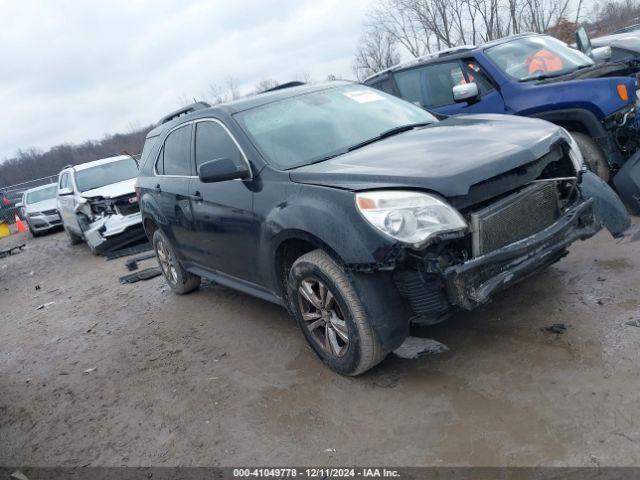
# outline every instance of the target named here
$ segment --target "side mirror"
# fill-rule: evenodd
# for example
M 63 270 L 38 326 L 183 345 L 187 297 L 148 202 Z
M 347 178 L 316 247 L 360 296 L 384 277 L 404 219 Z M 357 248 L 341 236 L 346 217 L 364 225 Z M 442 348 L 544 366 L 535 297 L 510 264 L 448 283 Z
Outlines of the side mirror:
M 592 49 L 591 56 L 593 60 L 597 63 L 604 63 L 610 60 L 612 56 L 612 50 L 610 46 L 601 47 Z
M 15 204 L 15 207 L 18 208 L 23 208 L 24 206 L 25 205 L 21 202 L 19 202 Z
M 478 85 L 474 82 L 465 84 L 461 85 L 457 85 L 453 87 L 453 96 L 455 102 L 467 102 L 476 99 L 479 95 Z
M 201 182 L 206 183 L 211 183 L 237 179 L 247 179 L 250 175 L 249 169 L 245 165 L 239 166 L 230 159 L 228 158 L 220 158 L 206 162 L 200 165 L 198 175 Z
M 576 44 L 578 49 L 588 56 L 592 56 L 592 47 L 590 38 L 584 27 L 580 27 L 576 32 Z
M 58 190 L 58 194 L 59 196 L 63 196 L 72 195 L 73 193 L 72 189 L 68 187 L 64 187 L 66 188 L 61 188 Z

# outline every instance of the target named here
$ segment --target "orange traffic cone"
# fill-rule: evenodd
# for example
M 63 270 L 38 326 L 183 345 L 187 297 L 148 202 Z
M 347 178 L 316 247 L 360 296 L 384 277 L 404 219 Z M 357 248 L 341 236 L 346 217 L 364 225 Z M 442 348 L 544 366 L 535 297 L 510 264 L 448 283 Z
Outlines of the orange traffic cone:
M 18 216 L 19 215 L 15 214 L 15 221 L 18 233 L 27 231 L 27 228 Z

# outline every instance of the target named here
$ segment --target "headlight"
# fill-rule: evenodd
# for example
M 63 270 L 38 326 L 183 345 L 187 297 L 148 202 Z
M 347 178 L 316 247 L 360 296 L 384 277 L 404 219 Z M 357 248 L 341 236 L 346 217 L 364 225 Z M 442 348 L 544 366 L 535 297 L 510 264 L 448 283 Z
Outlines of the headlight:
M 586 169 L 583 156 L 578 145 L 575 140 L 567 130 L 563 128 L 562 130 L 565 138 L 569 144 L 570 148 L 569 155 L 574 165 L 577 174 L 578 173 Z
M 425 244 L 427 240 L 435 234 L 463 230 L 467 228 L 467 224 L 459 212 L 435 196 L 422 193 L 407 191 L 371 191 L 356 194 L 356 204 L 359 211 L 368 222 L 383 233 L 399 241 L 410 244 L 416 248 Z

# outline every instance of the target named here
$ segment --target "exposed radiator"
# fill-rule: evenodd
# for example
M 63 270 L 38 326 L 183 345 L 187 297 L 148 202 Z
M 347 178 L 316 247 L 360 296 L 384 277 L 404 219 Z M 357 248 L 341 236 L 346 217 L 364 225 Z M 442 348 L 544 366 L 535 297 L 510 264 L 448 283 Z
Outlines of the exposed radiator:
M 470 218 L 472 230 L 473 252 L 474 257 L 488 253 L 509 244 L 528 237 L 552 225 L 560 217 L 560 207 L 557 187 L 555 181 L 533 183 L 515 194 L 504 198 L 476 212 L 472 213 Z

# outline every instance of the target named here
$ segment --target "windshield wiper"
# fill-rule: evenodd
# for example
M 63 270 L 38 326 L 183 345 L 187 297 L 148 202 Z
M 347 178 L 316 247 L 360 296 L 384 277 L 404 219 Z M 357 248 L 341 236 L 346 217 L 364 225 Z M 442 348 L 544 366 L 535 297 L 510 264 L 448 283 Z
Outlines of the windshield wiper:
M 420 122 L 422 123 L 407 124 L 392 128 L 381 133 L 377 136 L 348 147 L 346 150 L 348 152 L 358 149 L 370 144 L 384 139 L 416 128 L 429 125 L 434 122 Z

